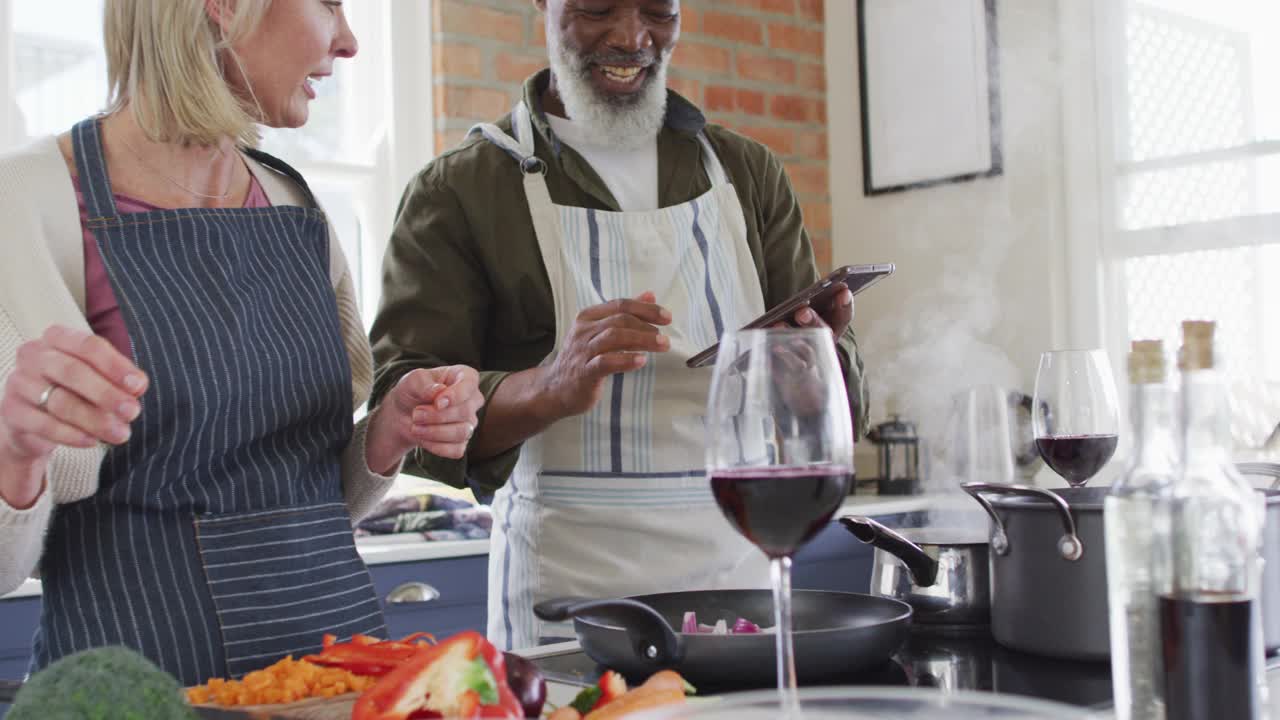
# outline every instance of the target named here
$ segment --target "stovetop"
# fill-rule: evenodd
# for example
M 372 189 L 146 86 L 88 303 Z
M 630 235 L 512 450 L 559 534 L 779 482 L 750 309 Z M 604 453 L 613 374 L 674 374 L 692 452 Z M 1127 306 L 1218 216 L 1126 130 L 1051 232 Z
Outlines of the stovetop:
M 995 643 L 987 626 L 945 630 L 916 628 L 892 659 L 877 669 L 827 681 L 822 684 L 934 687 L 951 690 L 980 690 L 1034 697 L 1094 709 L 1106 709 L 1112 705 L 1110 663 L 1080 662 L 1041 657 L 1008 650 Z M 594 684 L 604 669 L 579 650 L 533 659 L 549 680 L 578 685 Z M 750 689 L 745 687 L 698 687 L 699 694 L 714 694 Z

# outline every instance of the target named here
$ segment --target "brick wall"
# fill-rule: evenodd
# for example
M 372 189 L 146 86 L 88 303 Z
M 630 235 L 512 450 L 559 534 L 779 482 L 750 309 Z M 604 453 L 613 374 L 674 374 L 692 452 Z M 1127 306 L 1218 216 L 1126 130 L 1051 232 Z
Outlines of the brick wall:
M 725 125 L 768 145 L 783 161 L 801 203 L 821 269 L 831 265 L 831 213 L 829 189 L 823 19 L 823 0 L 682 0 L 682 36 L 674 57 L 670 85 L 703 108 L 713 122 Z M 522 81 L 531 73 L 547 64 L 542 17 L 528 0 L 433 0 L 436 145 L 437 152 L 456 144 L 473 123 L 495 119 L 508 111 L 517 99 Z

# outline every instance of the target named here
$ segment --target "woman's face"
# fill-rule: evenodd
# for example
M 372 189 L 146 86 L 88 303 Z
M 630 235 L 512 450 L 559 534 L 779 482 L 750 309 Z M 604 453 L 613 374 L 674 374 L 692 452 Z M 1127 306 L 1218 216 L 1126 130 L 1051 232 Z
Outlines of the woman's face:
M 341 0 L 274 0 L 256 30 L 232 48 L 239 58 L 243 76 L 234 66 L 230 68 L 229 79 L 238 91 L 248 95 L 249 87 L 263 110 L 262 124 L 272 127 L 300 127 L 308 120 L 310 101 L 316 97 L 314 83 L 332 74 L 335 58 L 352 58 L 357 52 L 358 44 L 347 22 Z

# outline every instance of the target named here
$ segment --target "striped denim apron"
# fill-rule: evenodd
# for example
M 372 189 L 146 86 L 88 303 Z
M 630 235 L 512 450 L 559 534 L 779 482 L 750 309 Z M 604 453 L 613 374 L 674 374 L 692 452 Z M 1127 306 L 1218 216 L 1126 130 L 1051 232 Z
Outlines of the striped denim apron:
M 128 328 L 134 362 L 149 375 L 150 385 L 130 441 L 107 452 L 95 496 L 56 508 L 42 561 L 43 607 L 33 661 L 36 670 L 73 651 L 114 643 L 134 648 L 189 686 L 215 676 L 238 676 L 284 657 L 318 650 L 323 634 L 386 633 L 368 571 L 357 553 L 341 484 L 339 459 L 352 434 L 351 377 L 329 274 L 329 237 L 326 219 L 319 209 L 290 206 L 250 209 L 187 209 L 117 214 L 95 118 L 73 130 L 75 155 L 91 226 Z M 254 157 L 303 183 L 296 171 L 257 152 Z
M 724 329 L 740 326 L 763 312 L 763 299 L 738 198 L 709 143 L 700 135 L 711 190 L 688 203 L 647 212 L 608 212 L 553 204 L 534 152 L 534 128 L 523 102 L 513 111 L 513 139 L 491 124 L 475 129 L 520 162 L 528 204 L 553 293 L 558 335 L 563 335 L 583 308 L 652 290 L 675 319 L 664 331 L 672 339 L 670 352 L 652 355 L 643 370 L 608 378 L 601 400 L 589 413 L 560 421 L 524 444 L 516 469 L 494 500 L 495 519 L 489 569 L 489 638 L 504 648 L 531 646 L 549 637 L 573 637 L 569 626 L 541 622 L 531 613 L 534 603 L 561 595 L 614 596 L 678 590 L 768 586 L 768 566 L 763 554 L 732 529 L 715 504 L 705 474 L 705 411 L 711 369 L 687 369 L 685 360 L 718 340 Z M 561 350 L 560 338 L 545 365 Z

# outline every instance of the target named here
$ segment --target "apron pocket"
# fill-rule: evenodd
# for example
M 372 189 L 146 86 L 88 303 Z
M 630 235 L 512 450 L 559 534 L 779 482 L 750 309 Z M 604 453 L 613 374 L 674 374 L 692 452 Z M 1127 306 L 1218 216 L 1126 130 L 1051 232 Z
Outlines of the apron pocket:
M 369 572 L 356 550 L 350 517 L 344 503 L 199 517 L 195 523 L 200 557 L 218 616 L 229 675 L 236 677 L 268 665 L 289 654 L 297 657 L 320 650 L 325 632 L 344 638 L 356 633 L 386 636 L 385 624 Z

